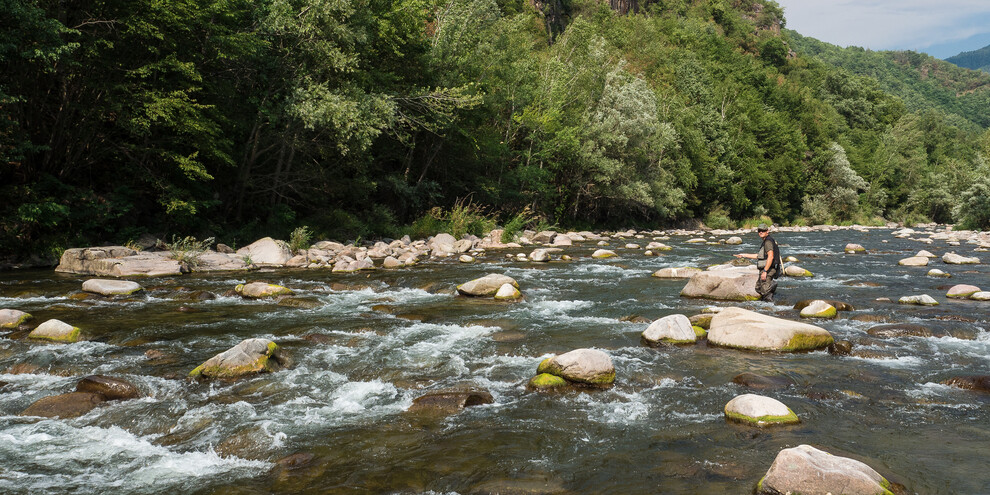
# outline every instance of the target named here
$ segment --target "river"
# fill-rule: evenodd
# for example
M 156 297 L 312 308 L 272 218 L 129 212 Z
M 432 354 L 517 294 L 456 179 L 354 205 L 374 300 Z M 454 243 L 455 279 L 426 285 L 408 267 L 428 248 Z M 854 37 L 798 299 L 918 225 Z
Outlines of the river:
M 781 449 L 804 444 L 863 461 L 912 493 L 990 493 L 990 478 L 983 455 L 990 444 L 990 395 L 939 384 L 955 375 L 990 374 L 990 303 L 945 298 L 949 286 L 966 282 L 990 290 L 990 265 L 948 265 L 935 258 L 929 267 L 899 267 L 897 261 L 923 249 L 990 258 L 967 243 L 957 246 L 894 238 L 890 229 L 774 234 L 785 256 L 793 254 L 814 278 L 782 278 L 775 303 L 729 303 L 680 298 L 684 280 L 660 280 L 649 275 L 667 266 L 704 266 L 730 260 L 732 253 L 757 251 L 757 234 L 745 234 L 742 246 L 685 244 L 686 235 L 663 241 L 675 248 L 655 258 L 621 246 L 630 241 L 645 245 L 651 237 L 611 242 L 619 258 L 592 260 L 593 242 L 564 249 L 575 260 L 540 264 L 505 259 L 521 250 L 492 251 L 470 266 L 451 260 L 425 262 L 408 269 L 338 274 L 323 270 L 279 270 L 138 280 L 148 289 L 137 296 L 114 300 L 70 298 L 88 277 L 33 270 L 0 273 L 0 307 L 31 312 L 35 324 L 54 317 L 81 327 L 88 340 L 66 345 L 32 343 L 19 331 L 0 338 L 0 493 L 71 493 L 199 494 L 324 493 L 750 493 Z M 704 307 L 736 305 L 796 320 L 795 302 L 815 297 L 850 302 L 856 309 L 817 324 L 854 344 L 854 355 L 757 353 L 706 346 L 649 348 L 639 338 L 647 324 L 624 321 L 637 314 L 651 320 L 670 314 L 697 315 Z M 616 384 L 608 390 L 535 393 L 524 387 L 543 357 L 585 347 L 607 351 L 616 366 Z M 274 340 L 291 354 L 294 364 L 288 370 L 232 381 L 187 381 L 185 375 L 208 358 L 254 336 Z M 18 416 L 26 407 L 44 396 L 71 391 L 83 375 L 117 376 L 137 385 L 145 397 L 108 403 L 78 418 L 63 420 Z M 726 422 L 722 408 L 734 396 L 752 392 L 782 400 L 801 417 L 801 424 L 762 429 Z M 405 412 L 425 392 L 469 386 L 490 391 L 495 401 L 443 417 L 423 417 Z M 457 296 L 453 286 L 491 272 L 514 276 L 526 298 L 522 303 L 501 303 Z M 241 282 L 263 280 L 291 288 L 312 307 L 298 308 L 222 295 Z M 933 337 L 873 337 L 866 331 L 877 323 L 850 319 L 857 315 L 873 315 L 929 327 Z M 788 376 L 794 387 L 753 392 L 731 381 L 741 372 Z M 929 294 L 942 304 L 935 307 L 898 305 L 899 296 Z M 303 454 L 294 470 L 277 461 L 290 454 Z M 844 254 L 848 241 L 864 245 L 868 254 Z M 930 267 L 953 273 L 952 279 L 927 278 Z M 11 374 L 11 366 L 32 364 L 33 373 Z M 219 296 L 199 302 L 189 295 L 204 290 Z

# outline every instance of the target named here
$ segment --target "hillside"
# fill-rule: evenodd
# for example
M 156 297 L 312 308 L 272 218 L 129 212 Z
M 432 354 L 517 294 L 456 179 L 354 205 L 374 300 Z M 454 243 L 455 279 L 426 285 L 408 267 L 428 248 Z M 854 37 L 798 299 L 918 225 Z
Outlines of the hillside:
M 715 227 L 766 215 L 782 223 L 971 219 L 964 193 L 980 176 L 980 136 L 988 124 L 988 76 L 918 55 L 842 50 L 783 30 L 783 10 L 770 0 L 572 0 L 564 2 L 509 0 L 402 0 L 354 5 L 322 1 L 137 0 L 87 5 L 14 3 L 11 28 L 0 33 L 0 154 L 0 216 L 0 252 L 54 252 L 71 245 L 130 242 L 146 232 L 164 239 L 215 236 L 234 244 L 267 235 L 284 238 L 303 225 L 323 239 L 429 234 L 440 211 L 471 203 L 496 221 L 575 227 L 661 226 L 698 218 Z
M 903 101 L 909 110 L 916 111 L 931 109 L 958 116 L 984 129 L 990 125 L 990 74 L 972 70 L 920 53 L 909 51 L 873 51 L 855 47 L 843 48 L 803 36 L 793 31 L 786 31 L 790 42 L 795 51 L 815 57 L 833 66 L 847 70 L 855 74 L 874 78 L 885 91 L 897 96 Z
M 952 57 L 945 59 L 946 61 L 954 64 L 960 67 L 976 70 L 981 70 L 985 72 L 990 72 L 990 45 L 980 49 L 961 53 Z

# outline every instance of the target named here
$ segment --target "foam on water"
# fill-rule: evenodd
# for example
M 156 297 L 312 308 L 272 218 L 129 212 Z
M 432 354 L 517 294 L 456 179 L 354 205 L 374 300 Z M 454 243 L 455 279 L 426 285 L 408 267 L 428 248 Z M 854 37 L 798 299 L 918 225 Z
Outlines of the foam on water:
M 915 368 L 925 365 L 927 361 L 921 357 L 913 356 L 895 356 L 879 358 L 855 356 L 850 356 L 850 358 L 894 368 Z
M 30 424 L 6 424 L 0 431 L 0 452 L 5 460 L 5 472 L 0 478 L 0 491 L 15 493 L 21 491 L 63 493 L 79 490 L 90 491 L 96 486 L 125 490 L 129 493 L 148 493 L 166 491 L 169 486 L 206 485 L 221 475 L 248 477 L 272 467 L 266 462 L 245 460 L 235 457 L 223 458 L 209 450 L 186 452 L 175 452 L 165 447 L 154 445 L 146 438 L 136 436 L 119 427 L 74 426 L 71 422 L 46 420 Z M 58 473 L 53 473 L 47 466 L 59 466 Z

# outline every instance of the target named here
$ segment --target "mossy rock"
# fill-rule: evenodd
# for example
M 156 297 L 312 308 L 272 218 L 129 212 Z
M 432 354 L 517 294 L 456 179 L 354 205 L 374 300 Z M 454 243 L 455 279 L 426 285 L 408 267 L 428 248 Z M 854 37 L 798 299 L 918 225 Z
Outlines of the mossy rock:
M 19 327 L 27 321 L 34 317 L 30 314 L 22 311 L 10 309 L 2 309 L 0 312 L 0 328 L 5 329 L 15 329 Z
M 526 387 L 532 390 L 549 390 L 568 386 L 570 384 L 564 378 L 548 373 L 541 373 L 531 378 Z
M 230 349 L 215 356 L 191 371 L 188 376 L 192 378 L 204 377 L 209 378 L 234 378 L 246 375 L 267 372 L 273 372 L 288 366 L 288 360 L 278 345 L 265 339 L 247 339 Z
M 698 339 L 703 339 L 707 338 L 708 331 L 704 328 L 700 326 L 696 325 L 692 325 L 692 329 L 693 329 Z
M 800 351 L 810 351 L 825 348 L 834 343 L 834 338 L 830 335 L 797 334 L 780 350 L 789 352 Z
M 80 339 L 81 331 L 79 327 L 72 326 L 59 320 L 52 319 L 43 323 L 33 330 L 27 337 L 31 339 L 42 340 L 61 343 L 75 343 Z

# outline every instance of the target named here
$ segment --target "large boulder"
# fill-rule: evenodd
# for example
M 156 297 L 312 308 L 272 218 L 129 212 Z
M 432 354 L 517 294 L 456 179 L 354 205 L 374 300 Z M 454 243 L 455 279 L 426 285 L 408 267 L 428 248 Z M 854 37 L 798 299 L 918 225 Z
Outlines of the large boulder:
M 545 249 L 539 248 L 541 249 L 535 249 L 529 256 L 529 260 L 536 262 L 546 262 L 550 261 L 550 256 L 549 252 Z
M 514 287 L 519 288 L 518 283 L 512 278 L 505 275 L 497 274 L 490 274 L 485 276 L 465 283 L 457 286 L 457 290 L 461 295 L 480 297 L 493 297 L 504 284 L 510 284 Z
M 14 329 L 34 317 L 30 314 L 19 310 L 11 309 L 0 309 L 0 329 Z
M 947 264 L 980 264 L 980 259 L 975 257 L 967 257 L 959 255 L 955 253 L 947 253 L 942 257 L 942 261 Z
M 78 341 L 80 337 L 80 328 L 78 328 L 56 319 L 50 319 L 40 325 L 29 333 L 28 338 L 35 339 L 66 343 L 73 343 Z
M 709 328 L 708 339 L 709 343 L 719 346 L 752 350 L 783 351 L 787 352 L 812 350 L 824 348 L 833 343 L 834 339 L 829 332 L 822 328 L 808 324 L 774 317 L 735 307 L 729 307 L 722 310 L 713 317 Z
M 246 270 L 251 266 L 245 261 L 245 257 L 231 253 L 222 253 L 217 251 L 207 250 L 196 257 L 197 263 L 191 269 L 196 272 L 208 272 L 239 271 Z M 249 259 L 254 262 L 253 258 Z
M 577 349 L 554 357 L 545 359 L 538 367 L 537 374 L 548 374 L 560 377 L 572 383 L 596 386 L 607 386 L 613 384 L 615 377 L 615 369 L 611 359 L 605 352 L 591 349 Z
M 132 249 L 120 246 L 77 248 L 67 249 L 61 256 L 56 272 L 118 277 L 137 276 L 168 276 L 179 275 L 183 273 L 181 262 L 166 256 L 167 253 L 143 252 L 139 253 Z
M 702 269 L 691 267 L 669 267 L 667 268 L 663 268 L 657 271 L 652 274 L 653 277 L 668 279 L 684 279 L 689 278 L 698 273 L 702 272 Z
M 915 256 L 913 257 L 905 258 L 900 260 L 897 264 L 904 266 L 927 266 L 929 262 L 929 257 Z
M 235 292 L 242 297 L 250 299 L 269 298 L 285 295 L 291 295 L 293 291 L 285 287 L 279 285 L 262 282 L 252 282 L 247 284 L 240 284 L 235 287 Z
M 724 412 L 727 419 L 743 423 L 761 427 L 779 424 L 791 424 L 800 422 L 798 416 L 782 402 L 772 398 L 755 394 L 743 394 L 732 399 L 724 406 Z
M 691 321 L 685 315 L 679 314 L 674 314 L 663 317 L 653 322 L 649 326 L 642 334 L 642 338 L 650 345 L 667 344 L 692 344 L 696 342 L 697 337 L 692 327 Z
M 35 416 L 51 418 L 72 418 L 80 416 L 90 411 L 106 400 L 102 394 L 88 392 L 73 392 L 42 398 L 32 404 L 19 415 L 24 416 Z
M 435 253 L 449 252 L 450 253 L 454 252 L 454 245 L 458 240 L 451 235 L 446 233 L 441 233 L 434 236 L 427 245 L 428 248 Z
M 283 353 L 277 344 L 269 340 L 260 338 L 253 338 L 244 340 L 232 348 L 214 356 L 190 372 L 189 377 L 226 378 L 234 378 L 246 375 L 265 372 L 274 372 L 288 365 L 288 358 Z
M 742 241 L 741 237 L 735 236 L 733 236 L 728 238 L 725 242 L 725 244 L 730 245 L 738 245 L 742 244 L 743 241 Z
M 758 300 L 760 297 L 755 288 L 758 272 L 748 268 L 729 268 L 699 272 L 692 276 L 680 293 L 681 297 L 687 297 L 734 301 L 743 301 Z
M 142 290 L 141 285 L 136 282 L 123 280 L 89 279 L 82 283 L 82 291 L 108 296 L 115 295 L 129 295 Z
M 864 463 L 853 459 L 832 455 L 808 445 L 801 445 L 780 451 L 772 465 L 757 487 L 757 495 L 776 495 L 788 493 L 810 495 L 840 494 L 847 495 L 892 495 L 890 483 L 877 472 Z
M 980 292 L 980 288 L 972 285 L 963 284 L 959 284 L 952 287 L 946 292 L 946 297 L 951 298 L 968 298 L 975 293 Z
M 267 265 L 278 266 L 285 265 L 293 256 L 288 244 L 280 240 L 275 240 L 270 237 L 266 237 L 256 241 L 249 245 L 237 250 L 236 255 L 249 259 L 253 264 L 261 266 Z

